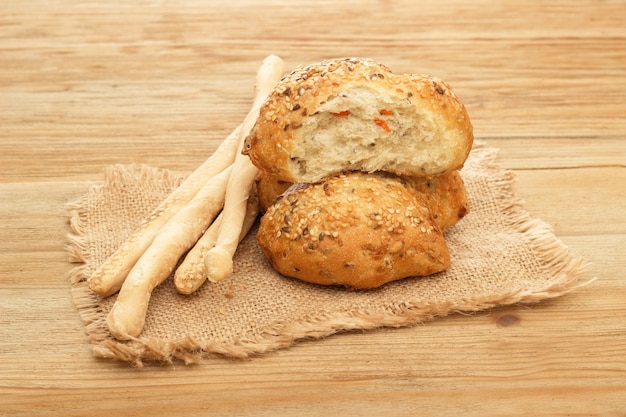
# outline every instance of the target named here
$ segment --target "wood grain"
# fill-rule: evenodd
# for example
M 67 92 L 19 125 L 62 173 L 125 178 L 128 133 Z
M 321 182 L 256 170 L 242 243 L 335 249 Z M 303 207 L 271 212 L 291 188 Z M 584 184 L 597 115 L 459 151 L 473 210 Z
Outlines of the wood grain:
M 358 0 L 337 1 L 232 0 L 227 2 L 188 0 L 176 1 L 40 1 L 4 2 L 0 7 L 0 395 L 0 416 L 206 415 L 348 415 L 554 415 L 626 416 L 626 222 L 624 218 L 626 175 L 626 7 L 625 1 L 464 1 Z M 516 192 L 530 213 L 549 223 L 572 252 L 584 258 L 596 282 L 566 296 L 532 306 L 514 306 L 466 316 L 456 315 L 415 327 L 343 334 L 244 361 L 215 359 L 192 366 L 150 366 L 139 369 L 93 357 L 71 297 L 67 275 L 71 268 L 65 249 L 68 225 L 63 206 L 83 194 L 91 182 L 100 182 L 103 168 L 113 163 L 143 163 L 188 172 L 196 168 L 244 117 L 251 102 L 254 74 L 261 60 L 270 53 L 281 55 L 289 68 L 336 56 L 367 56 L 379 59 L 397 72 L 427 72 L 446 79 L 466 104 L 478 138 L 500 149 L 499 163 L 517 173 Z

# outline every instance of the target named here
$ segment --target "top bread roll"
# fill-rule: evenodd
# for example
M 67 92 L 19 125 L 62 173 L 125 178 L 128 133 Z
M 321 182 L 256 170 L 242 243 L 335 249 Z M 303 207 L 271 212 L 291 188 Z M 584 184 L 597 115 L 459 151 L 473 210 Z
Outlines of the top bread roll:
M 438 78 L 424 75 L 393 74 L 389 68 L 370 59 L 346 58 L 325 61 L 292 71 L 279 82 L 262 107 L 259 118 L 245 142 L 243 151 L 259 169 L 281 180 L 294 183 L 305 182 L 316 182 L 345 171 L 358 170 L 368 172 L 385 171 L 400 175 L 433 176 L 462 168 L 473 144 L 473 129 L 465 108 L 447 84 Z

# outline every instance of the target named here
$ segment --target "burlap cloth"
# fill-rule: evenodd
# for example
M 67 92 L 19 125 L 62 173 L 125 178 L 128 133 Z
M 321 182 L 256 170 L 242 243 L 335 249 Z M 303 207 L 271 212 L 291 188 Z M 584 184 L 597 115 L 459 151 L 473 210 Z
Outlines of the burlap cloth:
M 86 283 L 88 277 L 158 203 L 183 180 L 183 175 L 147 166 L 111 166 L 104 172 L 104 183 L 93 185 L 81 199 L 68 206 L 72 232 L 68 245 L 71 261 L 83 263 L 71 272 L 72 295 L 96 356 L 121 360 L 141 365 L 146 361 L 171 361 L 177 358 L 189 363 L 211 356 L 248 357 L 291 346 L 303 339 L 318 339 L 342 331 L 413 325 L 453 313 L 477 311 L 516 303 L 532 303 L 562 295 L 588 282 L 583 276 L 583 260 L 572 255 L 547 224 L 529 216 L 513 193 L 514 175 L 495 164 L 497 149 L 475 146 L 462 172 L 471 202 L 471 214 L 446 232 L 452 259 L 449 271 L 428 277 L 407 279 L 388 284 L 376 290 L 352 291 L 341 288 L 318 286 L 283 277 L 274 272 L 257 247 L 254 228 L 242 243 L 234 259 L 235 271 L 231 278 L 216 284 L 206 283 L 195 295 L 187 296 L 177 294 L 171 277 L 155 290 L 151 299 L 145 327 L 139 338 L 126 342 L 117 341 L 109 333 L 104 320 L 116 297 L 102 298 L 91 292 Z

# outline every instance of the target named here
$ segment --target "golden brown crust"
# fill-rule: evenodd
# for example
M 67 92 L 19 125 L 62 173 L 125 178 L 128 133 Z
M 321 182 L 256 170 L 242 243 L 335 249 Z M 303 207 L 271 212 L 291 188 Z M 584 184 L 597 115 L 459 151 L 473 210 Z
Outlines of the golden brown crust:
M 256 166 L 284 181 L 295 182 L 313 182 L 338 173 L 331 167 L 323 167 L 329 172 L 318 172 L 301 175 L 294 166 L 294 147 L 297 142 L 307 139 L 301 137 L 302 125 L 315 116 L 328 101 L 348 91 L 370 91 L 390 102 L 409 106 L 412 110 L 402 110 L 409 113 L 415 112 L 413 119 L 428 117 L 437 133 L 437 139 L 445 136 L 446 160 L 428 171 L 422 166 L 405 165 L 389 169 L 383 166 L 381 170 L 393 172 L 400 175 L 421 175 L 430 176 L 461 168 L 471 148 L 473 141 L 473 132 L 471 123 L 464 106 L 446 83 L 438 78 L 425 75 L 394 75 L 389 68 L 370 59 L 356 58 L 344 58 L 324 61 L 293 71 L 279 82 L 262 107 L 260 116 L 245 143 L 244 151 Z M 406 124 L 406 120 L 397 121 L 398 114 L 384 113 L 371 119 L 369 125 L 378 124 L 382 134 Z M 400 149 L 415 138 L 412 130 L 397 139 L 405 142 L 393 144 L 395 150 Z M 368 165 L 360 166 L 356 163 L 353 167 L 343 167 L 342 171 L 357 169 L 373 171 Z
M 402 176 L 403 180 L 407 182 L 424 200 L 436 224 L 443 231 L 455 224 L 469 213 L 470 207 L 465 187 L 460 172 L 456 170 L 451 172 L 434 177 L 418 177 Z M 256 184 L 262 210 L 266 211 L 280 195 L 284 193 L 292 184 L 278 179 L 265 173 L 261 173 Z
M 448 249 L 441 230 L 430 214 L 425 200 L 403 179 L 394 175 L 384 173 L 370 174 L 353 172 L 331 178 L 321 183 L 295 185 L 286 192 L 270 207 L 261 220 L 257 239 L 265 255 L 279 273 L 313 283 L 325 285 L 341 285 L 354 288 L 376 288 L 388 282 L 408 277 L 428 275 L 448 269 L 450 259 Z
M 460 171 L 456 170 L 451 172 L 430 178 L 420 177 L 403 177 L 411 186 L 425 201 L 435 221 L 443 232 L 444 231 L 457 223 L 470 212 L 470 206 L 465 186 Z
M 262 172 L 257 176 L 256 183 L 256 189 L 260 206 L 262 211 L 266 211 L 280 195 L 284 193 L 292 184 L 292 183 L 280 180 L 271 175 Z

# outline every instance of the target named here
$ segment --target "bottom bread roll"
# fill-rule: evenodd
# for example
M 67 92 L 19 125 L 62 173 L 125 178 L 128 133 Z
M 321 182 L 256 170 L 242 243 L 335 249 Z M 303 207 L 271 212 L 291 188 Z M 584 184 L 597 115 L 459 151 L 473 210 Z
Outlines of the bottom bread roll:
M 459 171 L 455 170 L 435 177 L 419 177 L 401 176 L 402 180 L 406 181 L 425 201 L 435 221 L 442 231 L 455 224 L 469 212 L 469 203 L 464 183 Z M 294 184 L 278 180 L 269 174 L 261 173 L 256 181 L 256 187 L 262 211 L 266 211 L 282 193 Z
M 279 180 L 268 174 L 260 173 L 255 182 L 259 203 L 262 211 L 266 211 L 280 195 L 284 193 L 289 187 L 293 185 L 292 183 Z
M 426 199 L 405 179 L 390 174 L 353 172 L 331 178 L 321 183 L 293 185 L 271 205 L 261 219 L 257 239 L 264 254 L 276 270 L 283 275 L 322 285 L 341 285 L 352 288 L 376 288 L 386 283 L 408 277 L 429 275 L 448 269 L 450 262 L 450 255 L 441 229 L 433 217 Z

